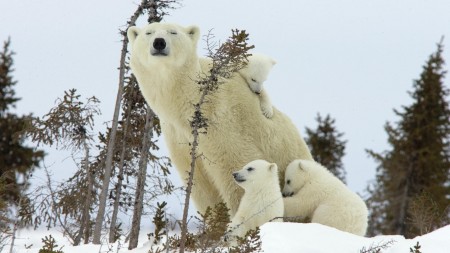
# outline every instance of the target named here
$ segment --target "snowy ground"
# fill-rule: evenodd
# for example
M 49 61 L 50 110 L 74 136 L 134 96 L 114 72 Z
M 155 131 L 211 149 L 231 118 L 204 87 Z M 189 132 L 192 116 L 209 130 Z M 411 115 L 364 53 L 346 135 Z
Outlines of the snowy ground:
M 447 226 L 425 235 L 411 239 L 406 239 L 402 236 L 395 235 L 391 236 L 379 236 L 371 238 L 360 237 L 317 224 L 279 223 L 268 223 L 261 227 L 262 248 L 265 253 L 293 253 L 297 252 L 308 253 L 359 253 L 363 247 L 367 248 L 385 243 L 391 240 L 395 241 L 390 247 L 381 251 L 384 253 L 409 253 L 411 248 L 418 242 L 421 246 L 421 252 L 426 253 L 450 253 L 450 225 Z M 54 231 L 34 230 L 22 230 L 18 236 L 14 253 L 37 253 L 42 246 L 41 238 L 50 234 L 55 238 L 58 245 L 63 246 L 62 251 L 65 253 L 102 253 L 110 252 L 147 253 L 150 247 L 145 235 L 148 231 L 142 231 L 139 247 L 131 251 L 126 250 L 126 245 L 111 244 L 97 245 L 84 245 L 76 247 L 71 246 L 62 236 L 60 232 Z M 7 250 L 3 252 L 9 252 L 9 246 Z M 26 249 L 26 246 L 32 246 Z

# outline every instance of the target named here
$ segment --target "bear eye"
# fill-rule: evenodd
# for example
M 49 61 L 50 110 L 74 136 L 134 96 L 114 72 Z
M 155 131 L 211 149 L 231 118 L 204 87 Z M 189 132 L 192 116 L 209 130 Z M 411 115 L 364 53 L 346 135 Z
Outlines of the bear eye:
M 254 82 L 258 82 L 256 80 L 252 78 L 251 80 Z
M 247 171 L 251 172 L 252 170 L 253 172 L 254 168 L 250 167 L 246 169 L 248 170 Z
M 292 180 L 287 180 L 286 184 L 287 183 L 289 185 L 291 181 Z
M 146 32 L 146 35 L 151 35 L 152 33 L 153 32 L 150 31 Z
M 178 33 L 175 31 L 169 31 L 170 34 L 175 35 Z

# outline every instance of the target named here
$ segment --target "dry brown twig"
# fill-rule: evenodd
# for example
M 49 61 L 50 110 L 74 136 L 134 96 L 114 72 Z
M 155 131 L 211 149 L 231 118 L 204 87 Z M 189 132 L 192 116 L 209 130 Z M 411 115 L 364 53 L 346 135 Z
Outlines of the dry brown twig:
M 247 44 L 248 35 L 245 30 L 240 30 L 234 29 L 232 33 L 231 37 L 214 51 L 215 44 L 208 43 L 212 35 L 209 33 L 206 39 L 208 46 L 208 57 L 212 59 L 212 67 L 208 73 L 199 78 L 197 82 L 199 86 L 200 98 L 198 103 L 194 104 L 194 114 L 190 123 L 192 129 L 193 141 L 190 143 L 191 149 L 190 153 L 191 157 L 191 161 L 188 181 L 187 183 L 185 201 L 181 226 L 181 232 L 180 253 L 184 252 L 187 233 L 187 219 L 189 206 L 190 196 L 193 184 L 193 178 L 195 171 L 195 160 L 200 157 L 197 155 L 199 133 L 207 134 L 208 120 L 204 116 L 202 112 L 202 107 L 207 100 L 207 96 L 215 92 L 225 80 L 230 77 L 234 73 L 245 66 L 249 55 L 248 51 L 255 47 Z

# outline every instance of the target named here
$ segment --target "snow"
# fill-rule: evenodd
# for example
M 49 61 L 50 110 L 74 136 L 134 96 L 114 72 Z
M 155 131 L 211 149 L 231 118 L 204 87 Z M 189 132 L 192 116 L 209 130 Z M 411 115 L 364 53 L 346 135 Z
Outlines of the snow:
M 369 238 L 358 236 L 318 224 L 279 223 L 267 223 L 262 227 L 261 234 L 263 242 L 263 249 L 265 253 L 287 252 L 344 253 L 359 252 L 364 247 L 367 249 L 372 246 L 381 245 L 393 240 L 392 246 L 380 252 L 387 253 L 408 253 L 411 248 L 419 241 L 422 252 L 443 253 L 449 253 L 450 243 L 450 225 L 435 231 L 429 234 L 411 239 L 406 239 L 402 236 L 396 235 L 386 235 Z
M 378 236 L 370 238 L 358 236 L 344 232 L 318 224 L 280 223 L 273 223 L 267 223 L 261 227 L 262 250 L 266 253 L 290 253 L 294 252 L 315 253 L 358 253 L 364 247 L 367 249 L 373 246 L 381 245 L 390 241 L 393 241 L 389 248 L 381 250 L 382 253 L 409 253 L 411 248 L 418 242 L 421 246 L 420 251 L 424 253 L 450 253 L 450 224 L 444 227 L 425 235 L 417 237 L 413 239 L 406 239 L 402 236 L 396 235 L 388 235 Z M 148 253 L 151 245 L 146 236 L 147 232 L 141 232 L 140 242 L 137 249 L 129 251 L 126 244 L 110 244 L 96 245 L 88 244 L 74 247 L 64 238 L 60 232 L 53 230 L 49 231 L 37 230 L 21 230 L 16 241 L 15 253 L 37 253 L 42 246 L 41 238 L 50 234 L 54 237 L 59 247 L 64 246 L 61 250 L 65 253 L 92 253 L 96 252 L 103 253 L 109 252 L 130 253 Z M 25 245 L 32 245 L 29 249 L 25 249 Z

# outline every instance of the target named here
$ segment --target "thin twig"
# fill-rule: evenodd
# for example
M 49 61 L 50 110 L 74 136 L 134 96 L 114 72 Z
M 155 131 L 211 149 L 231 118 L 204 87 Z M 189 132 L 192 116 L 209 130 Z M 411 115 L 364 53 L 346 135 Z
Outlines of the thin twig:
M 194 104 L 194 114 L 190 123 L 192 130 L 193 139 L 190 152 L 191 158 L 190 168 L 186 191 L 185 201 L 181 226 L 180 253 L 184 253 L 185 247 L 185 243 L 187 236 L 187 219 L 190 200 L 190 196 L 192 191 L 196 160 L 200 156 L 197 156 L 198 142 L 199 133 L 206 133 L 208 126 L 208 120 L 203 116 L 202 107 L 206 100 L 207 96 L 215 92 L 223 82 L 223 78 L 229 78 L 235 72 L 244 67 L 247 61 L 248 51 L 254 47 L 247 45 L 248 35 L 245 31 L 232 30 L 232 36 L 226 42 L 222 44 L 214 51 L 215 44 L 210 44 L 209 41 L 212 36 L 211 31 L 207 37 L 208 55 L 212 60 L 212 66 L 209 73 L 206 76 L 200 77 L 197 83 L 199 85 L 200 97 L 198 103 Z

